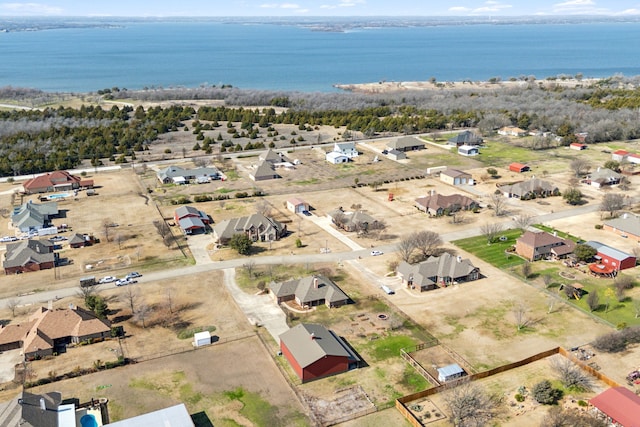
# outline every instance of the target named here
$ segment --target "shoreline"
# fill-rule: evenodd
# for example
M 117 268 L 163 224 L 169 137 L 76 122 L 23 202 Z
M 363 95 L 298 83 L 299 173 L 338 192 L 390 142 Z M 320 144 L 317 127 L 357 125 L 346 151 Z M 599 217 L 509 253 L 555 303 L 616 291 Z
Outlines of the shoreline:
M 459 90 L 468 89 L 485 90 L 527 87 L 531 85 L 536 85 L 544 88 L 563 87 L 568 88 L 583 87 L 587 87 L 601 80 L 600 78 L 588 78 L 580 79 L 570 78 L 568 79 L 543 80 L 525 81 L 521 80 L 513 81 L 499 81 L 495 82 L 487 81 L 446 81 L 442 82 L 432 81 L 384 81 L 364 83 L 342 84 L 334 84 L 333 87 L 346 92 L 374 94 L 407 91 L 426 91 Z

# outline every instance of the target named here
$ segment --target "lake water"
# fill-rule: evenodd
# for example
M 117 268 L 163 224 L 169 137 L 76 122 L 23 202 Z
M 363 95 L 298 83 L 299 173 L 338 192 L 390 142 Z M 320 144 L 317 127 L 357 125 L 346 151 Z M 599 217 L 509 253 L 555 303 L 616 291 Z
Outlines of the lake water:
M 322 32 L 294 26 L 261 24 L 248 25 L 213 22 L 134 22 L 115 28 L 84 28 L 0 33 L 0 86 L 32 87 L 50 91 L 88 92 L 111 87 L 129 88 L 213 85 L 228 84 L 243 88 L 332 92 L 334 84 L 386 81 L 418 81 L 435 77 L 438 81 L 487 80 L 493 77 L 507 78 L 532 75 L 539 79 L 561 74 L 572 75 L 581 73 L 586 77 L 606 77 L 616 74 L 628 76 L 640 75 L 640 23 L 537 24 L 505 25 L 459 25 L 424 27 L 362 29 L 345 32 Z

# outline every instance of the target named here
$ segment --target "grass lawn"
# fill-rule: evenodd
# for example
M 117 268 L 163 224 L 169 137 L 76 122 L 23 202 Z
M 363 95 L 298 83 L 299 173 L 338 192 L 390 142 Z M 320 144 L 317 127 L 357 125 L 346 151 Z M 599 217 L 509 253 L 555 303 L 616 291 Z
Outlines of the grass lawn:
M 401 349 L 415 346 L 418 342 L 412 337 L 401 335 L 391 335 L 379 339 L 370 341 L 366 346 L 368 351 L 376 361 L 381 361 L 393 358 L 399 357 Z
M 483 236 L 478 236 L 470 238 L 454 241 L 452 243 L 464 250 L 493 265 L 498 268 L 502 269 L 522 264 L 526 261 L 514 254 L 504 252 L 516 243 L 516 239 L 520 237 L 523 232 L 519 229 L 511 229 L 501 232 L 500 237 L 506 238 L 490 244 L 487 243 L 487 238 Z
M 568 233 L 557 230 L 555 228 L 546 226 L 541 224 L 534 224 L 533 227 L 552 234 L 557 232 L 557 236 L 564 239 L 569 239 L 575 242 L 581 241 L 585 240 L 575 236 L 574 236 Z

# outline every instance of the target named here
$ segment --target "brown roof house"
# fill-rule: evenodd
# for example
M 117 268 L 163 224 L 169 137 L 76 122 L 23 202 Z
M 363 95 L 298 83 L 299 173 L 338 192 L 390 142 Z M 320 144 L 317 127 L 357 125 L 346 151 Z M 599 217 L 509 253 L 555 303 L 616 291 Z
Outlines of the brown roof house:
M 301 199 L 297 197 L 290 197 L 286 202 L 287 209 L 292 212 L 296 213 L 300 213 L 304 211 L 308 211 L 310 207 L 308 203 Z
M 462 185 L 473 185 L 472 175 L 466 172 L 460 170 L 448 168 L 440 173 L 440 180 L 450 185 L 455 185 L 453 186 Z
M 510 185 L 505 185 L 498 187 L 505 197 L 516 198 L 527 200 L 543 197 L 555 196 L 559 196 L 560 192 L 557 186 L 547 181 L 536 178 L 532 178 L 532 179 Z
M 265 242 L 278 240 L 287 234 L 287 227 L 279 222 L 257 213 L 246 217 L 240 217 L 222 221 L 213 227 L 214 240 L 222 244 L 226 244 L 235 234 L 245 234 L 250 237 L 253 241 L 261 241 Z
M 422 291 L 432 290 L 442 286 L 463 282 L 473 281 L 480 278 L 480 273 L 479 268 L 475 267 L 469 259 L 464 259 L 459 256 L 454 256 L 448 253 L 445 253 L 438 257 L 433 256 L 420 263 L 412 265 L 404 261 L 399 264 L 396 271 L 403 284 L 412 289 L 418 288 Z
M 446 215 L 463 210 L 473 210 L 479 208 L 479 203 L 466 196 L 460 194 L 444 195 L 436 193 L 429 196 L 421 197 L 415 200 L 415 205 L 418 209 L 427 213 L 431 216 L 439 216 Z
M 13 274 L 54 268 L 58 258 L 58 254 L 53 251 L 54 244 L 48 240 L 40 240 L 28 239 L 6 245 L 5 259 L 3 265 L 6 274 Z
M 90 234 L 83 234 L 75 233 L 69 240 L 69 246 L 72 248 L 80 248 L 85 247 L 92 246 L 96 241 L 94 236 Z
M 348 232 L 359 231 L 375 228 L 377 220 L 368 214 L 361 210 L 350 212 L 345 212 L 340 206 L 340 208 L 330 211 L 327 215 L 337 227 L 341 228 Z
M 542 259 L 556 259 L 563 258 L 572 253 L 576 245 L 572 240 L 560 238 L 547 232 L 535 232 L 527 231 L 521 237 L 517 239 L 515 249 L 517 254 L 531 261 Z
M 279 336 L 280 340 L 280 346 L 283 356 L 288 360 L 292 367 L 303 383 L 309 381 L 337 374 L 358 368 L 361 364 L 361 360 L 343 338 L 319 324 L 306 324 L 302 323 L 293 327 Z
M 22 324 L 8 325 L 0 329 L 0 349 L 22 348 L 25 359 L 31 359 L 63 352 L 68 344 L 74 344 L 95 339 L 102 339 L 111 335 L 111 325 L 107 320 L 99 319 L 93 312 L 77 307 L 53 310 L 42 307 L 31 316 L 28 321 Z
M 92 188 L 94 184 L 93 180 L 84 180 L 65 171 L 55 171 L 53 172 L 44 174 L 31 179 L 25 182 L 23 186 L 27 194 L 42 193 L 58 191 L 74 190 L 81 188 Z
M 330 308 L 338 307 L 349 303 L 349 298 L 332 280 L 320 275 L 315 275 L 278 283 L 272 282 L 269 286 L 269 292 L 278 304 L 285 302 L 294 300 L 299 305 L 303 307 L 311 307 L 318 306 L 323 304 Z

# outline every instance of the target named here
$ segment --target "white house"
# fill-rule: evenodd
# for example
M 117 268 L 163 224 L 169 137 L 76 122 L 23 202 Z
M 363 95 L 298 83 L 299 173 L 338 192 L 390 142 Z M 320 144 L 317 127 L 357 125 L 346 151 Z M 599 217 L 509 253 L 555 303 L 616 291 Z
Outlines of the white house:
M 527 132 L 524 130 L 520 128 L 513 126 L 507 126 L 498 130 L 497 132 L 499 135 L 512 136 L 520 137 L 522 136 L 526 136 Z
M 336 151 L 331 151 L 333 152 L 328 152 L 326 155 L 326 161 L 333 164 L 346 163 L 349 161 L 349 157 L 341 153 Z
M 355 142 L 343 142 L 339 143 L 334 144 L 333 152 L 337 152 L 345 156 L 350 159 L 353 158 L 358 157 L 358 152 L 356 148 Z

